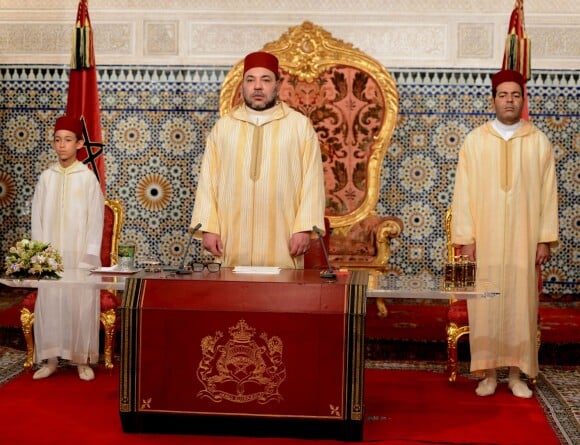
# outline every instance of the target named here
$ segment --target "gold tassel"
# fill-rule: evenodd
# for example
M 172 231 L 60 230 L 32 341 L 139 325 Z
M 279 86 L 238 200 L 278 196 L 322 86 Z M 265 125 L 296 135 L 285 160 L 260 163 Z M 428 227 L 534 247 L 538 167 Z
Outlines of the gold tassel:
M 504 68 L 510 70 L 517 70 L 518 50 L 518 38 L 515 32 L 516 31 L 512 31 L 506 39 L 505 51 L 504 60 Z
M 71 62 L 71 69 L 84 69 L 91 68 L 92 64 L 90 47 L 91 37 L 91 27 L 86 25 L 82 27 L 77 25 L 73 31 L 73 40 Z
M 502 68 L 520 72 L 527 82 L 531 77 L 531 42 L 525 31 L 523 4 L 523 0 L 516 0 L 510 19 L 509 26 L 509 32 L 506 40 Z
M 517 34 L 513 30 L 506 39 L 503 68 L 520 72 L 527 81 L 531 78 L 531 40 L 524 34 L 524 38 L 518 38 Z
M 529 80 L 531 77 L 531 41 L 524 33 L 524 37 L 520 41 L 520 50 L 521 58 L 520 56 L 521 64 L 520 71 L 526 80 Z

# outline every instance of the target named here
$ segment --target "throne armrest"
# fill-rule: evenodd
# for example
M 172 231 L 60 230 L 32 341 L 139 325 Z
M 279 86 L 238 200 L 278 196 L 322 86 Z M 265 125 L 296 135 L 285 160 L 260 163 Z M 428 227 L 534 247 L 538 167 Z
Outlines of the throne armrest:
M 375 261 L 378 264 L 386 265 L 390 257 L 391 253 L 390 243 L 392 239 L 397 238 L 402 232 L 403 228 L 403 224 L 399 217 L 392 216 L 382 217 L 382 221 L 377 226 L 375 230 L 375 234 L 377 246 L 377 253 Z
M 372 215 L 351 226 L 334 229 L 331 239 L 330 255 L 331 263 L 337 267 L 385 270 L 391 254 L 390 241 L 401 234 L 404 225 L 399 218 L 392 216 L 382 216 Z

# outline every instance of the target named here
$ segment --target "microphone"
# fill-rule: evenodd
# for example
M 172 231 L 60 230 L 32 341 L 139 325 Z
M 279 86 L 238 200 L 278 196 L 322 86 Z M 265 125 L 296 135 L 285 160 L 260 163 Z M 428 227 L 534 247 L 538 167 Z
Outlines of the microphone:
M 320 241 L 323 251 L 325 259 L 328 269 L 320 273 L 320 278 L 331 279 L 336 279 L 336 275 L 331 265 L 325 245 L 323 240 L 323 236 L 321 230 L 317 226 L 313 226 L 313 230 L 317 235 Z
M 185 267 L 185 263 L 192 240 L 195 233 L 201 228 L 202 224 L 198 223 L 197 225 L 192 228 L 188 228 L 189 234 L 190 232 L 190 237 L 183 256 L 180 266 L 175 273 L 178 274 L 190 274 L 193 272 L 190 270 L 186 270 Z

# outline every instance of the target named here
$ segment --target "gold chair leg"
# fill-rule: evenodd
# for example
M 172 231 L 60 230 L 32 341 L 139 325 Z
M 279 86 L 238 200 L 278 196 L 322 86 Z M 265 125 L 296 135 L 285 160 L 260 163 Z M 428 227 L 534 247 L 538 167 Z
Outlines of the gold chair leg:
M 541 330 L 539 326 L 538 325 L 536 336 L 536 345 L 537 351 L 539 354 L 539 350 L 541 346 Z M 537 383 L 537 378 L 535 377 L 531 377 L 528 379 L 531 386 L 535 387 Z
M 114 367 L 112 362 L 113 348 L 113 344 L 115 332 L 116 313 L 115 309 L 110 309 L 105 312 L 100 312 L 100 320 L 104 327 L 105 334 L 104 339 L 104 355 L 105 367 L 110 370 Z
M 378 313 L 378 317 L 382 318 L 386 318 L 388 313 L 388 312 L 384 299 L 379 297 L 380 298 L 376 298 L 376 302 Z
M 23 366 L 25 370 L 30 370 L 33 364 L 34 346 L 34 340 L 32 334 L 32 327 L 34 320 L 34 313 L 29 311 L 27 308 L 22 308 L 20 318 L 22 330 L 25 338 L 27 351 L 26 352 L 26 358 Z
M 447 370 L 449 374 L 449 382 L 455 382 L 457 374 L 458 363 L 457 356 L 457 345 L 458 341 L 461 336 L 469 334 L 469 326 L 458 327 L 455 323 L 449 323 L 446 328 L 447 334 L 447 351 L 448 355 Z M 538 326 L 536 337 L 536 345 L 538 352 L 541 345 L 541 331 Z M 536 386 L 537 380 L 535 377 L 529 379 L 529 381 L 532 386 Z
M 449 375 L 448 379 L 451 383 L 455 382 L 458 368 L 457 349 L 457 344 L 460 337 L 469 333 L 469 326 L 458 327 L 455 323 L 449 323 L 446 328 L 447 334 L 447 352 L 448 356 L 447 367 L 447 371 Z
M 112 362 L 113 348 L 113 343 L 115 331 L 116 314 L 114 308 L 100 314 L 100 320 L 104 327 L 105 333 L 104 355 L 105 365 L 106 369 L 112 369 L 114 366 Z M 26 344 L 26 358 L 23 366 L 26 370 L 30 370 L 33 364 L 34 348 L 34 341 L 32 332 L 32 328 L 34 320 L 34 313 L 29 311 L 27 308 L 22 308 L 20 317 L 22 330 L 23 332 Z

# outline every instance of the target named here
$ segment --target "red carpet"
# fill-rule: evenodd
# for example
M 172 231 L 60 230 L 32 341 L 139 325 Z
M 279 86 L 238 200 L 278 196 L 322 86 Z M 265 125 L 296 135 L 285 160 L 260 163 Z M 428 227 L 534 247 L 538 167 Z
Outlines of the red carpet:
M 459 377 L 455 384 L 449 384 L 443 374 L 424 371 L 406 371 L 366 369 L 366 415 L 364 443 L 401 445 L 420 444 L 453 444 L 558 445 L 559 441 L 548 423 L 540 406 L 535 398 L 524 400 L 512 396 L 505 384 L 500 386 L 496 395 L 486 398 L 477 397 L 474 393 L 475 382 Z M 122 433 L 118 412 L 118 373 L 109 374 L 102 368 L 97 369 L 95 381 L 89 383 L 80 381 L 75 368 L 63 368 L 46 380 L 33 381 L 30 373 L 24 374 L 0 387 L 0 442 L 7 445 L 51 444 L 117 445 L 151 444 L 156 445 L 250 445 L 292 445 L 308 443 L 339 444 L 344 442 L 325 440 L 316 441 L 289 439 L 129 434 Z

